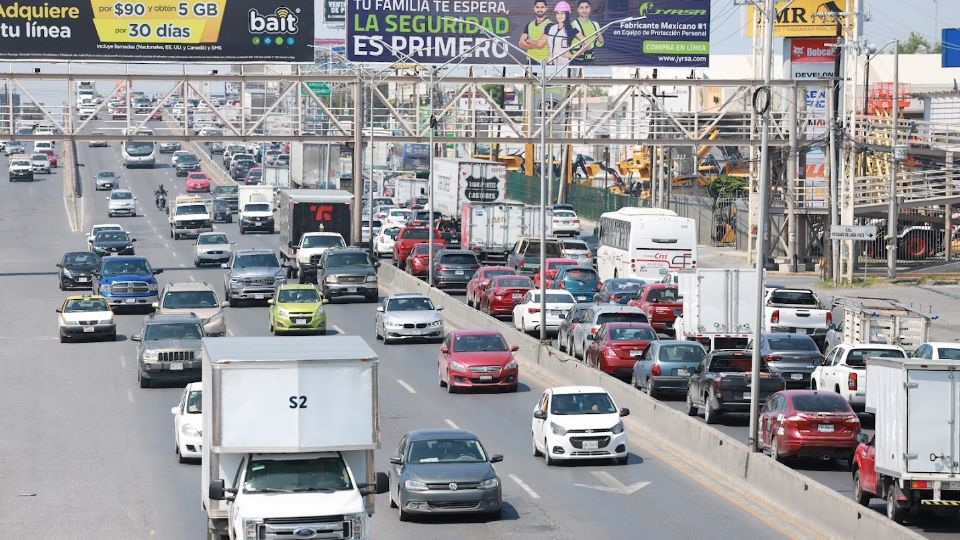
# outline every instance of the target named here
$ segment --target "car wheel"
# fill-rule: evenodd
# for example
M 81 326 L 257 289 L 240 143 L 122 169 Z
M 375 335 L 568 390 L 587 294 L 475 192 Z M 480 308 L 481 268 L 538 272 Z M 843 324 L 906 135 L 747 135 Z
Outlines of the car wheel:
M 442 371 L 438 362 L 438 370 L 437 374 L 438 380 L 438 384 L 440 388 L 444 388 L 447 387 L 447 383 L 444 382 L 442 375 Z
M 59 339 L 61 343 L 68 343 L 69 339 L 63 331 L 61 330 L 59 333 Z
M 382 342 L 383 340 L 384 345 L 389 345 L 392 343 L 391 339 L 386 336 L 386 334 L 385 333 L 382 337 Z
M 114 330 L 114 332 L 108 336 L 108 341 L 117 341 L 117 334 Z
M 707 424 L 715 424 L 719 421 L 721 414 L 720 410 L 716 409 L 711 406 L 709 398 L 705 399 L 704 414 L 704 419 Z
M 453 378 L 450 375 L 448 370 L 447 377 L 447 384 L 446 386 L 448 394 L 454 394 L 458 391 L 453 382 Z
M 550 456 L 548 444 L 546 438 L 544 440 L 544 450 L 543 452 L 545 463 L 548 467 L 555 465 L 556 461 Z
M 201 266 L 201 262 L 200 264 L 199 260 L 194 260 L 194 264 L 196 268 L 200 268 Z
M 698 407 L 694 404 L 691 393 L 688 390 L 686 398 L 686 414 L 689 416 L 697 416 L 698 412 Z
M 177 443 L 177 450 L 178 462 L 182 464 L 187 463 L 188 459 L 184 457 L 181 453 L 179 449 L 179 443 Z
M 614 460 L 615 464 L 623 466 L 623 465 L 627 465 L 629 460 L 629 455 L 621 457 L 619 457 Z
M 389 502 L 390 508 L 398 508 L 398 505 L 394 498 L 393 494 L 391 493 L 388 498 L 389 498 Z
M 142 388 L 149 388 L 150 386 L 150 381 L 142 377 L 142 373 L 138 370 L 138 379 L 139 387 Z
M 64 291 L 66 290 L 66 288 L 62 279 L 60 280 L 59 281 L 59 290 Z
M 810 386 L 811 390 L 817 390 L 818 388 L 818 386 L 816 380 L 813 378 L 811 378 L 811 381 Z
M 399 493 L 399 489 L 398 492 L 397 499 L 398 517 L 399 521 L 403 522 L 407 522 L 411 520 L 411 515 L 402 508 L 401 503 L 401 499 Z
M 655 399 L 659 399 L 659 393 L 657 389 L 653 380 L 649 379 L 648 378 L 646 386 L 646 392 L 651 398 Z
M 897 523 L 902 523 L 905 515 L 905 510 L 897 499 L 900 489 L 894 484 L 888 487 L 886 495 L 886 512 L 888 519 L 889 519 Z
M 770 446 L 770 455 L 776 462 L 783 463 L 784 459 L 780 452 L 779 448 L 779 444 L 778 437 L 774 436 L 771 441 Z
M 543 454 L 542 453 L 537 447 L 535 438 L 531 432 L 531 437 L 532 455 L 535 457 L 539 457 Z
M 489 519 L 494 520 L 501 520 L 502 518 L 502 508 L 497 510 L 496 510 L 488 514 Z
M 566 348 L 561 336 L 560 336 L 558 332 L 558 339 L 557 337 L 559 351 L 564 352 L 566 352 Z
M 862 487 L 860 475 L 857 469 L 853 474 L 854 485 L 853 494 L 853 498 L 856 503 L 863 506 L 868 506 L 871 496 L 864 492 Z
M 229 306 L 232 307 L 238 307 L 239 303 L 239 301 L 238 300 L 231 297 L 228 298 Z
M 631 376 L 631 380 L 630 382 L 631 386 L 635 388 L 640 389 L 640 386 L 639 386 L 637 377 L 635 371 Z

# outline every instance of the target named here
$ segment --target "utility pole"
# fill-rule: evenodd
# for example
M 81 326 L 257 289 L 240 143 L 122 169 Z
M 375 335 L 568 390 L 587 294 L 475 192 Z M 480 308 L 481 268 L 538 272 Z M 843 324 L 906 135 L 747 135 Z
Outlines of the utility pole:
M 898 207 L 896 198 L 897 194 L 898 158 L 898 148 L 899 96 L 899 40 L 894 40 L 894 62 L 892 100 L 892 127 L 890 144 L 891 148 L 890 154 L 891 158 L 888 200 L 887 233 L 887 276 L 895 279 L 897 270 L 896 265 L 897 253 Z

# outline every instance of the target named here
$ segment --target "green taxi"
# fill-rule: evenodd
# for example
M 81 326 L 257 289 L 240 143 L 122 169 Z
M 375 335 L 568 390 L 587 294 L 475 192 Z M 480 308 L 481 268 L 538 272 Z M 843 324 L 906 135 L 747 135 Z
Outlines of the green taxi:
M 324 299 L 315 285 L 309 284 L 286 284 L 279 287 L 272 298 L 268 301 L 270 320 L 270 331 L 276 335 L 288 333 L 326 333 L 326 317 L 323 307 L 329 301 Z

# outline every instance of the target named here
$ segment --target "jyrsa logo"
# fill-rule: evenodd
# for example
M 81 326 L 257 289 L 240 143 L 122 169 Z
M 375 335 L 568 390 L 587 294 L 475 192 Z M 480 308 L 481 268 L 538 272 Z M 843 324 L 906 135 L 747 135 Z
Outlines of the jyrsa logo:
M 298 33 L 298 14 L 301 12 L 299 8 L 292 11 L 286 7 L 278 7 L 275 12 L 263 15 L 255 9 L 250 9 L 248 13 L 248 28 L 250 33 L 259 34 L 265 33 L 276 34 L 294 34 Z
M 656 9 L 654 3 L 649 1 L 641 3 L 638 13 L 639 17 L 658 16 L 703 16 L 707 15 L 707 9 Z

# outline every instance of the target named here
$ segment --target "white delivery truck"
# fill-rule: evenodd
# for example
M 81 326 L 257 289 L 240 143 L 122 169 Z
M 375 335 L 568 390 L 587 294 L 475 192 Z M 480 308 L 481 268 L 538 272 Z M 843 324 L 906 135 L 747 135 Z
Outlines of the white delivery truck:
M 483 263 L 498 261 L 499 265 L 506 263 L 507 253 L 523 234 L 524 214 L 524 205 L 516 203 L 479 203 L 463 205 L 460 215 L 461 223 L 461 231 L 460 248 L 473 250 Z
M 870 382 L 870 391 L 866 397 L 866 411 L 875 415 L 875 433 L 871 436 L 862 433 L 853 463 L 854 497 L 860 504 L 867 505 L 872 497 L 886 499 L 887 517 L 899 522 L 909 515 L 916 517 L 921 508 L 956 514 L 960 509 L 960 388 L 960 365 L 956 361 L 922 359 L 868 358 L 867 363 L 867 377 Z
M 208 517 L 208 537 L 220 540 L 259 540 L 281 538 L 369 539 L 368 518 L 374 511 L 372 494 L 388 492 L 387 475 L 373 471 L 374 451 L 380 444 L 380 422 L 378 402 L 378 357 L 360 336 L 297 337 L 282 340 L 260 337 L 204 338 L 203 353 L 202 506 Z
M 506 193 L 506 166 L 500 162 L 472 159 L 435 158 L 432 172 L 434 184 L 433 210 L 441 212 L 445 216 L 458 216 L 463 204 L 504 202 Z
M 268 164 L 263 166 L 263 175 L 261 184 L 279 188 L 286 188 L 290 187 L 290 168 L 286 165 L 280 165 Z
M 928 341 L 930 321 L 938 317 L 903 305 L 892 299 L 864 297 L 839 297 L 834 299 L 832 305 L 833 315 L 832 319 L 840 323 L 831 325 L 826 334 L 825 343 L 825 351 L 838 344 L 884 344 L 898 346 L 909 354 L 920 345 Z
M 395 179 L 394 193 L 392 196 L 398 205 L 403 206 L 407 204 L 412 198 L 420 196 L 427 196 L 429 188 L 429 179 L 417 178 L 412 173 L 400 176 Z M 386 189 L 382 192 L 389 197 Z
M 752 337 L 757 304 L 757 271 L 752 269 L 698 269 L 678 271 L 676 278 L 679 293 L 682 297 L 683 309 L 674 324 L 679 338 L 701 343 L 707 350 L 744 348 Z
M 536 238 L 540 237 L 544 222 L 539 207 L 528 205 L 523 207 L 522 234 L 520 236 Z M 547 208 L 545 220 L 547 230 L 545 236 L 550 237 L 554 236 L 552 224 L 553 220 L 553 212 L 552 208 Z

